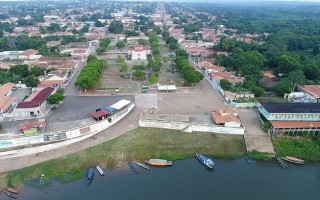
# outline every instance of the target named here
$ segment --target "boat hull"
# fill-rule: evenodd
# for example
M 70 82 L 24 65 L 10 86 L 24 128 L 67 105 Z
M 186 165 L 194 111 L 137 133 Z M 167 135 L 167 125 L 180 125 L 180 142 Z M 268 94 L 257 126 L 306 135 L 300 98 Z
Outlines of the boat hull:
M 172 161 L 169 161 L 161 159 L 148 159 L 150 160 L 146 160 L 145 163 L 153 166 L 170 166 L 172 165 Z
M 211 169 L 213 169 L 214 165 L 214 162 L 211 160 L 207 158 L 201 154 L 196 153 L 196 155 L 199 161 L 206 166 Z
M 281 159 L 282 159 L 289 162 L 297 164 L 299 164 L 303 165 L 304 164 L 304 160 L 303 160 L 296 158 L 287 156 L 285 157 L 281 157 Z
M 89 185 L 92 181 L 94 174 L 94 167 L 91 167 L 88 172 L 87 177 L 87 185 Z
M 137 170 L 133 163 L 129 161 L 128 164 L 132 170 L 136 173 L 137 173 Z
M 149 170 L 150 168 L 146 165 L 142 163 L 136 162 L 135 163 L 135 164 L 142 168 Z
M 104 176 L 105 174 L 101 167 L 100 166 L 96 166 L 97 171 L 99 172 L 101 176 Z
M 7 191 L 15 194 L 19 194 L 19 191 L 15 189 L 9 187 L 5 187 L 5 191 L 6 189 Z

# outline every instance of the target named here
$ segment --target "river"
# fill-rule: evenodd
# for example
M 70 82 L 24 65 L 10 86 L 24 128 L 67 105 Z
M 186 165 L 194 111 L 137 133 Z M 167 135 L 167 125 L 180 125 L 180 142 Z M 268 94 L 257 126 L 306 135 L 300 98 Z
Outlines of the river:
M 136 174 L 127 166 L 105 171 L 106 175 L 102 177 L 95 170 L 95 176 L 92 183 L 87 187 L 84 177 L 79 180 L 64 184 L 59 183 L 56 179 L 50 185 L 40 188 L 33 186 L 32 181 L 25 183 L 21 190 L 19 199 L 28 200 L 68 200 L 72 199 L 81 200 L 109 199 L 107 200 L 136 199 L 172 199 L 176 200 L 189 199 L 241 200 L 309 200 L 320 199 L 320 167 L 319 163 L 307 163 L 303 166 L 288 164 L 290 167 L 284 170 L 275 162 L 261 162 L 256 161 L 251 165 L 247 164 L 243 157 L 235 160 L 215 159 L 215 166 L 214 170 L 209 170 L 195 158 L 191 158 L 180 161 L 175 161 L 172 167 L 157 168 L 153 167 L 148 171 L 137 166 L 138 174 Z M 2 192 L 0 199 L 9 199 Z

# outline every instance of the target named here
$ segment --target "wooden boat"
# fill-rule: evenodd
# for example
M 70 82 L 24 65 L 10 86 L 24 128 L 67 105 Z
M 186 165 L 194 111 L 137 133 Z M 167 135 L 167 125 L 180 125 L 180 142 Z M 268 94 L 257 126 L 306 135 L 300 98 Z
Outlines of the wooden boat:
M 146 165 L 142 163 L 138 162 L 135 161 L 135 164 L 145 169 L 149 170 L 150 168 Z
M 161 159 L 148 159 L 150 160 L 145 160 L 145 163 L 153 166 L 170 166 L 172 165 L 172 161 L 169 161 Z
M 9 187 L 5 187 L 5 191 L 6 189 L 7 191 L 12 193 L 19 194 L 19 191 L 15 189 Z
M 211 169 L 214 167 L 214 162 L 210 159 L 207 158 L 201 154 L 196 153 L 196 155 L 198 159 L 198 160 Z
M 10 197 L 16 199 L 18 198 L 17 194 L 7 191 L 4 192 Z
M 101 167 L 97 166 L 96 167 L 97 171 L 99 172 L 101 176 L 104 176 L 105 174 Z
M 249 163 L 247 164 L 252 164 L 252 160 L 246 155 L 244 155 L 245 160 Z
M 284 169 L 286 168 L 286 164 L 284 162 L 280 157 L 276 157 L 276 159 L 280 166 Z
M 40 178 L 40 185 L 43 185 L 45 180 L 45 175 L 43 173 Z
M 94 169 L 95 169 L 93 165 L 88 171 L 87 174 L 87 178 L 86 176 L 87 180 L 87 184 L 88 186 L 91 182 L 94 176 Z
M 304 160 L 303 160 L 296 158 L 288 156 L 284 157 L 281 157 L 283 160 L 294 163 L 299 164 L 304 164 Z
M 129 161 L 128 163 L 131 169 L 136 173 L 137 173 L 137 170 L 133 163 Z

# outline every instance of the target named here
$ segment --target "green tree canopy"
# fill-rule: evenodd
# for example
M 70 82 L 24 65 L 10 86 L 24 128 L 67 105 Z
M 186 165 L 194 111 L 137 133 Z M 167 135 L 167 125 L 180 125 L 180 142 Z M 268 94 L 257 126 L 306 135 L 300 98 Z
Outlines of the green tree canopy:
M 122 41 L 120 41 L 116 43 L 116 47 L 119 49 L 123 49 L 125 47 L 125 43 Z
M 158 83 L 158 78 L 159 77 L 155 76 L 155 74 L 151 74 L 149 78 L 149 83 L 153 84 Z
M 61 102 L 59 101 L 63 101 L 65 97 L 64 96 L 62 93 L 56 93 L 51 95 L 47 98 L 47 100 L 48 104 L 52 105 L 53 104 L 57 104 Z
M 222 79 L 221 81 L 220 79 L 220 85 L 223 90 L 231 90 L 232 86 L 232 83 L 230 82 L 226 79 Z
M 111 23 L 108 30 L 109 30 L 109 32 L 118 34 L 119 33 L 123 33 L 123 31 L 124 31 L 122 22 L 118 21 L 115 21 L 111 22 Z
M 28 76 L 27 78 L 26 76 L 25 83 L 27 87 L 36 87 L 37 87 L 37 86 L 39 83 L 39 79 L 32 76 Z
M 136 77 L 141 77 L 145 76 L 145 72 L 141 71 L 143 70 L 138 70 L 134 72 L 133 71 L 133 76 Z

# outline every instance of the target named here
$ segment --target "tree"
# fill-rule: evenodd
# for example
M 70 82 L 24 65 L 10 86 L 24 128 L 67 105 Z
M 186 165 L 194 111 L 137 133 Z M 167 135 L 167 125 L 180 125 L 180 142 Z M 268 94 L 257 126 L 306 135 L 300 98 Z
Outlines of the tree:
M 156 48 L 152 50 L 152 54 L 155 55 L 155 56 L 160 54 L 160 50 L 157 48 Z
M 56 93 L 60 94 L 58 93 L 63 94 L 64 94 L 64 88 L 60 87 L 59 87 L 56 92 Z
M 105 52 L 106 52 L 106 49 L 104 48 L 100 48 L 102 47 L 98 48 L 97 47 L 96 52 L 97 52 L 99 56 L 100 55 Z
M 235 45 L 234 41 L 231 39 L 226 37 L 226 38 L 221 39 L 221 48 L 228 51 L 232 49 Z
M 128 71 L 128 67 L 126 63 L 124 63 L 126 62 L 122 63 L 122 65 L 119 71 L 125 73 Z
M 303 72 L 304 71 L 298 70 L 290 72 L 288 76 L 289 80 L 291 80 L 292 84 L 291 87 L 292 85 L 292 91 L 294 91 L 297 85 L 304 85 L 306 81 L 305 76 Z
M 264 93 L 264 89 L 260 87 L 254 87 L 252 92 L 255 94 L 255 97 L 259 97 L 263 95 Z
M 173 51 L 179 48 L 178 44 L 176 43 L 171 43 L 169 44 L 169 48 L 172 52 Z
M 49 27 L 46 29 L 51 33 L 52 33 L 60 31 L 61 29 L 59 25 L 60 24 L 52 23 L 51 23 Z
M 87 63 L 91 62 L 93 60 L 98 60 L 98 58 L 97 57 L 93 55 L 89 55 L 87 59 Z
M 125 47 L 125 43 L 121 41 L 120 41 L 116 43 L 116 47 L 121 50 Z
M 3 130 L 3 126 L 4 125 L 0 124 L 0 131 Z
M 119 55 L 117 62 L 118 63 L 124 63 L 125 62 L 124 58 L 123 58 L 120 56 Z
M 96 21 L 94 25 L 97 27 L 104 27 L 103 23 L 99 22 L 101 21 Z
M 31 74 L 32 74 L 36 77 L 41 76 L 39 75 L 44 75 L 44 71 L 46 71 L 46 69 L 38 66 L 32 66 L 30 70 Z
M 14 75 L 18 75 L 22 77 L 23 78 L 27 77 L 29 75 L 28 66 L 29 65 L 14 65 L 16 66 L 12 66 L 9 70 L 9 73 Z
M 145 46 L 146 44 L 146 40 L 142 39 L 139 39 L 138 42 L 139 44 Z
M 220 85 L 223 90 L 230 90 L 232 86 L 232 82 L 231 84 L 227 79 L 223 79 L 221 80 L 220 81 Z
M 111 22 L 111 23 L 108 29 L 109 31 L 109 32 L 118 34 L 119 33 L 123 33 L 123 31 L 124 31 L 122 22 L 118 21 L 115 21 Z
M 290 93 L 292 90 L 291 85 L 291 81 L 287 79 L 281 79 L 274 88 L 274 89 L 278 96 L 282 96 L 286 93 Z
M 149 82 L 152 84 L 154 84 L 158 82 L 158 77 L 154 75 L 156 74 L 151 74 L 149 78 Z
M 282 73 L 287 73 L 293 70 L 299 66 L 300 62 L 300 56 L 296 54 L 291 54 L 293 55 L 281 55 L 278 59 L 278 71 Z
M 134 72 L 133 75 L 135 77 L 141 77 L 145 76 L 145 72 L 142 71 L 142 70 L 138 70 Z
M 37 87 L 37 86 L 39 83 L 39 79 L 32 76 L 28 76 L 27 78 L 26 76 L 25 83 L 27 87 L 36 87 Z
M 65 97 L 64 96 L 62 93 L 57 93 L 50 95 L 47 99 L 48 104 L 52 105 L 53 104 L 57 104 L 61 101 L 63 101 Z
M 159 46 L 158 41 L 152 41 L 151 46 L 153 48 L 158 48 Z

